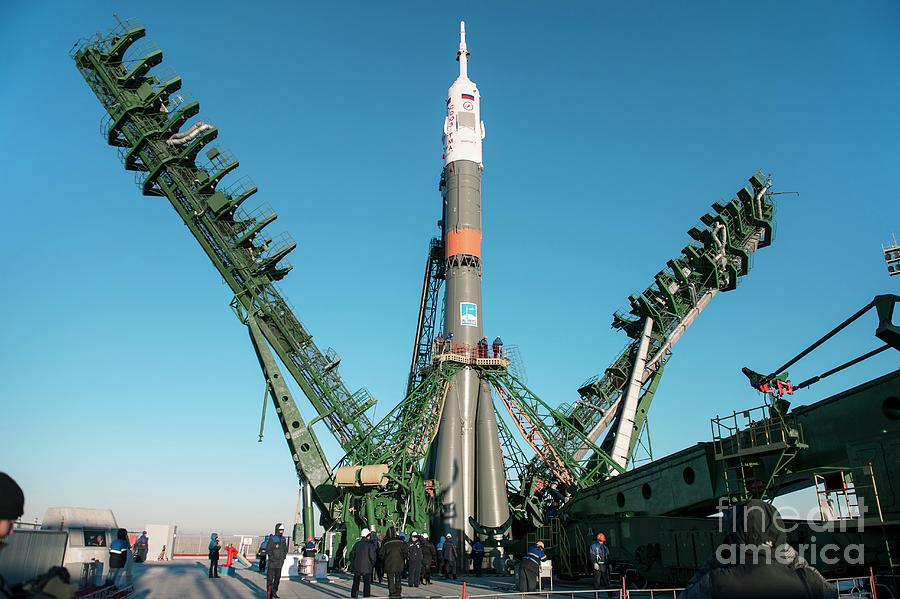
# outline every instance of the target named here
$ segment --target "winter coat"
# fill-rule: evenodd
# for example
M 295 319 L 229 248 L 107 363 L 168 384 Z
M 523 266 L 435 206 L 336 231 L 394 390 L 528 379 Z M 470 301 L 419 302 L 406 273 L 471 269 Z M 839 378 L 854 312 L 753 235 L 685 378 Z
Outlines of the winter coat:
M 109 566 L 111 569 L 116 568 L 121 568 L 125 567 L 127 561 L 128 553 L 131 549 L 130 545 L 128 541 L 127 532 L 125 529 L 118 529 L 116 539 L 111 542 L 109 549 Z
M 426 565 L 428 565 L 436 563 L 437 557 L 437 552 L 435 546 L 429 540 L 420 541 L 423 563 Z
M 422 546 L 419 541 L 410 541 L 407 545 L 407 557 L 410 565 L 417 564 L 421 565 L 423 562 L 423 556 L 424 554 Z
M 366 538 L 360 538 L 354 545 L 350 553 L 351 571 L 355 574 L 371 574 L 376 562 L 376 550 L 374 544 Z
M 723 520 L 723 526 L 730 526 L 729 532 L 711 559 L 696 573 L 679 599 L 717 599 L 721 598 L 748 599 L 758 597 L 777 599 L 821 599 L 837 597 L 837 591 L 786 542 L 784 525 L 774 506 L 759 500 L 751 500 L 733 507 Z
M 457 561 L 458 557 L 458 553 L 455 544 L 450 540 L 446 540 L 443 546 L 442 551 L 442 557 L 444 561 L 453 563 Z
M 408 555 L 408 545 L 398 537 L 389 537 L 382 543 L 379 554 L 384 564 L 384 573 L 399 573 L 403 571 L 405 562 Z
M 219 542 L 217 533 L 212 533 L 210 537 L 210 541 L 208 545 L 208 549 L 209 551 L 208 555 L 209 559 L 215 561 L 219 560 L 219 553 L 221 546 Z
M 268 539 L 266 551 L 268 566 L 275 569 L 280 569 L 286 558 L 288 551 L 288 539 L 284 536 L 277 533 L 278 527 L 277 525 L 275 531 Z
M 472 557 L 476 559 L 484 557 L 485 551 L 485 546 L 480 540 L 476 540 L 472 545 L 471 551 Z
M 596 541 L 590 546 L 589 559 L 592 568 L 594 564 L 608 563 L 609 559 L 609 549 L 605 544 L 598 541 Z
M 541 567 L 541 563 L 547 559 L 544 551 L 538 545 L 534 544 L 529 548 L 527 552 L 523 557 L 521 564 L 523 568 L 534 573 L 540 572 Z

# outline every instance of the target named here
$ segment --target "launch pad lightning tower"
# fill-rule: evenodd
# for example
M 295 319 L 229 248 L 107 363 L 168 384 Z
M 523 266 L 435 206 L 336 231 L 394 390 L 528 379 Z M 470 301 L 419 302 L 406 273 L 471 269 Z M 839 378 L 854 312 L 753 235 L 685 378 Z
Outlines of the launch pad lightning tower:
M 443 204 L 441 224 L 445 265 L 445 319 L 443 329 L 450 339 L 448 351 L 460 348 L 474 349 L 483 336 L 483 318 L 481 285 L 482 267 L 481 184 L 483 171 L 482 148 L 485 131 L 480 115 L 480 92 L 467 75 L 468 55 L 465 38 L 465 24 L 460 22 L 459 75 L 449 89 L 443 130 L 444 162 L 440 185 Z M 454 374 L 444 404 L 433 449 L 431 477 L 440 482 L 444 507 L 440 525 L 443 530 L 456 532 L 459 542 L 473 539 L 472 517 L 486 527 L 499 527 L 509 518 L 504 467 L 498 429 L 491 397 L 491 386 L 474 367 L 466 366 Z

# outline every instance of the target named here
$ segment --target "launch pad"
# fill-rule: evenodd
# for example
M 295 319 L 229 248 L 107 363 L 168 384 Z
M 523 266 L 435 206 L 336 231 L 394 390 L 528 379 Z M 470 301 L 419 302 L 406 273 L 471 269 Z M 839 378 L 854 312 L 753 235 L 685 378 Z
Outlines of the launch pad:
M 333 350 L 322 351 L 274 284 L 292 271 L 286 259 L 297 246 L 288 236 L 270 236 L 266 229 L 278 216 L 273 212 L 248 211 L 242 206 L 258 189 L 247 177 L 237 178 L 238 160 L 215 144 L 219 129 L 199 119 L 200 104 L 179 95 L 181 77 L 156 75 L 163 51 L 135 45 L 146 33 L 142 26 L 125 22 L 111 32 L 81 42 L 71 51 L 74 62 L 106 111 L 104 138 L 118 149 L 126 170 L 135 171 L 143 195 L 166 197 L 233 293 L 232 308 L 247 331 L 265 377 L 267 395 L 278 418 L 301 486 L 302 520 L 294 529 L 295 541 L 313 534 L 313 506 L 317 507 L 337 566 L 363 527 L 383 533 L 389 528 L 449 533 L 467 545 L 478 535 L 486 537 L 490 548 L 521 555 L 523 542 L 541 536 L 561 562 L 585 551 L 575 538 L 584 533 L 567 525 L 566 517 L 587 519 L 590 513 L 630 524 L 637 504 L 643 516 L 685 516 L 719 498 L 769 497 L 778 486 L 750 484 L 764 475 L 775 476 L 784 465 L 714 455 L 720 461 L 737 460 L 738 478 L 730 468 L 712 469 L 688 508 L 655 489 L 652 479 L 628 486 L 644 475 L 633 468 L 650 407 L 674 346 L 717 293 L 734 290 L 751 268 L 751 255 L 774 241 L 775 202 L 771 178 L 758 171 L 729 202 L 717 202 L 688 233 L 691 241 L 659 271 L 648 288 L 629 297 L 629 311 L 614 313 L 611 326 L 628 336 L 628 345 L 607 368 L 580 386 L 572 402 L 551 406 L 511 371 L 509 358 L 493 348 L 483 334 L 482 271 L 482 144 L 485 138 L 480 91 L 468 77 L 468 51 L 463 27 L 458 52 L 459 76 L 449 88 L 443 129 L 444 161 L 440 178 L 441 235 L 429 242 L 407 393 L 383 419 L 374 423 L 370 412 L 375 402 L 366 389 L 351 392 L 340 375 L 341 357 Z M 335 436 L 345 454 L 334 469 L 322 449 L 314 427 Z M 293 378 L 317 414 L 312 421 L 304 422 L 281 368 Z M 665 571 L 660 580 L 681 580 L 688 566 L 660 561 Z M 883 456 L 879 479 L 896 477 L 896 463 Z M 583 563 L 568 559 L 570 575 L 583 575 Z M 762 383 L 774 385 L 784 368 L 763 377 Z M 658 462 L 669 477 L 676 462 Z M 621 557 L 633 564 L 643 563 L 637 553 Z M 718 441 L 744 434 L 740 429 Z M 634 503 L 636 492 L 646 503 Z

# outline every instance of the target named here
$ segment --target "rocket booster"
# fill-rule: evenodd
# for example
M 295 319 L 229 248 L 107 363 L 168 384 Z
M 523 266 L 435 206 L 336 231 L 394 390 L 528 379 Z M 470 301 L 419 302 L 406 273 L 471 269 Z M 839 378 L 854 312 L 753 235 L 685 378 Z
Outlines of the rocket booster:
M 481 182 L 483 170 L 482 147 L 485 131 L 480 112 L 480 91 L 468 76 L 468 53 L 465 38 L 465 25 L 460 23 L 459 76 L 448 89 L 447 110 L 443 128 L 444 167 L 441 179 L 441 190 L 443 202 L 442 233 L 445 251 L 445 314 L 444 331 L 452 337 L 453 347 L 464 345 L 474 347 L 483 336 L 481 243 L 482 239 Z M 440 526 L 442 530 L 464 535 L 459 541 L 471 542 L 474 537 L 470 516 L 484 526 L 499 526 L 507 520 L 506 484 L 499 439 L 489 385 L 480 378 L 477 369 L 466 367 L 455 374 L 446 398 L 434 446 L 433 476 L 440 482 L 445 509 Z

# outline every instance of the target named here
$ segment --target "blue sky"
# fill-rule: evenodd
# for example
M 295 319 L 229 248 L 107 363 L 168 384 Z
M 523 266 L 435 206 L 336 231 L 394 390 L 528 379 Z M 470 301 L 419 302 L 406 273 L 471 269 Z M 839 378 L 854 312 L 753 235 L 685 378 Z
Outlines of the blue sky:
M 165 199 L 143 197 L 98 132 L 102 109 L 67 56 L 75 40 L 115 25 L 112 14 L 139 18 L 219 132 L 219 145 L 234 152 L 260 189 L 254 204 L 269 203 L 281 216 L 269 229 L 289 231 L 300 244 L 281 288 L 322 348 L 336 347 L 348 387 L 365 386 L 378 397 L 382 416 L 404 390 L 416 318 L 425 250 L 439 217 L 440 134 L 446 89 L 455 77 L 458 20 L 467 20 L 471 76 L 482 92 L 486 128 L 484 194 L 484 332 L 520 347 L 531 387 L 550 403 L 573 401 L 579 384 L 611 363 L 627 339 L 609 328 L 610 316 L 690 241 L 686 232 L 715 200 L 729 199 L 758 168 L 773 175 L 775 190 L 801 192 L 779 197 L 776 242 L 755 256 L 753 269 L 735 292 L 718 296 L 677 346 L 649 417 L 657 456 L 709 438 L 709 417 L 762 403 L 739 372 L 743 365 L 762 371 L 776 367 L 878 294 L 899 291 L 882 262 L 880 245 L 900 230 L 896 177 L 900 128 L 900 7 L 895 3 L 723 2 L 489 2 L 462 10 L 435 3 L 190 3 L 180 6 L 131 2 L 55 3 L 13 1 L 0 4 L 0 146 L 4 175 L 0 311 L 6 315 L 0 347 L 0 465 L 26 488 L 26 518 L 40 517 L 48 505 L 110 506 L 127 527 L 171 521 L 190 531 L 258 532 L 292 518 L 297 491 L 293 467 L 270 409 L 265 442 L 257 443 L 263 381 L 245 331 L 228 308 L 229 292 Z M 796 382 L 875 347 L 873 314 L 794 368 Z M 814 386 L 794 400 L 805 404 L 898 367 L 893 352 Z M 317 431 L 336 462 L 340 452 L 324 429 Z

